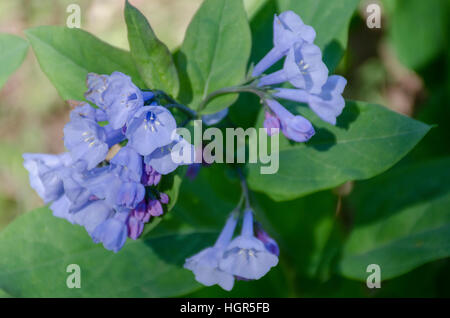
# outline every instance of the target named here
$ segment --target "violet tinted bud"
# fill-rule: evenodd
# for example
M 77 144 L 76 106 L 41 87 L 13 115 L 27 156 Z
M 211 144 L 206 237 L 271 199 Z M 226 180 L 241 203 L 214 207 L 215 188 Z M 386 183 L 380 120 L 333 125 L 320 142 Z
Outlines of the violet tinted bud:
M 263 124 L 268 136 L 276 135 L 281 127 L 281 125 L 279 119 L 275 116 L 271 114 L 272 113 L 266 111 L 265 114 L 265 119 Z
M 269 252 L 277 256 L 279 256 L 279 249 L 278 245 L 274 239 L 267 234 L 259 223 L 255 223 L 255 226 L 256 238 L 260 240 L 264 245 Z

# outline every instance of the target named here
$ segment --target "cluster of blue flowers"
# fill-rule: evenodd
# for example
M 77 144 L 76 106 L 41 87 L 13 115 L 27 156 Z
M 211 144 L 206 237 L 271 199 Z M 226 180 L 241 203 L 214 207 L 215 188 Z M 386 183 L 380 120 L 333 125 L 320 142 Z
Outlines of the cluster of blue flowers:
M 254 224 L 252 209 L 245 209 L 244 214 L 242 227 L 240 235 L 233 238 L 238 219 L 237 212 L 232 212 L 214 245 L 203 250 L 186 260 L 184 267 L 190 270 L 194 273 L 196 280 L 207 286 L 211 286 L 217 284 L 226 290 L 230 291 L 233 287 L 235 279 L 242 280 L 257 280 L 264 276 L 272 267 L 276 266 L 278 262 L 279 248 L 275 241 L 271 238 L 267 234 L 258 223 Z
M 163 215 L 163 205 L 169 202 L 168 195 L 159 191 L 157 187 L 163 175 L 173 172 L 180 163 L 191 163 L 173 160 L 172 151 L 177 147 L 182 153 L 187 146 L 193 155 L 193 146 L 176 134 L 177 124 L 171 112 L 165 107 L 158 105 L 158 100 L 152 91 L 142 91 L 134 85 L 129 77 L 119 72 L 114 72 L 110 76 L 90 73 L 87 78 L 88 90 L 84 97 L 95 106 L 82 102 L 72 110 L 69 121 L 64 128 L 64 145 L 69 151 L 58 155 L 44 154 L 24 154 L 24 166 L 29 171 L 30 183 L 45 203 L 49 203 L 54 215 L 84 227 L 96 243 L 102 242 L 104 247 L 115 252 L 121 249 L 128 237 L 136 239 L 142 234 L 145 223 L 149 222 L 151 217 Z
M 261 77 L 258 83 L 258 87 L 267 87 L 287 82 L 296 88 L 276 88 L 271 95 L 276 98 L 284 99 L 307 104 L 321 119 L 333 125 L 336 125 L 336 117 L 340 115 L 345 105 L 342 93 L 346 85 L 346 80 L 342 76 L 334 75 L 328 76 L 328 70 L 322 59 L 322 54 L 320 48 L 313 44 L 316 36 L 315 30 L 311 26 L 305 25 L 299 16 L 291 11 L 287 11 L 274 18 L 274 46 L 271 50 L 254 68 L 252 77 L 259 77 L 274 64 L 286 56 L 283 69 Z M 310 139 L 315 133 L 313 126 L 307 119 L 299 115 L 294 116 L 276 100 L 268 97 L 264 102 L 268 106 L 265 115 L 264 126 L 269 134 L 271 134 L 271 128 L 280 129 L 287 138 L 299 142 L 304 142 Z

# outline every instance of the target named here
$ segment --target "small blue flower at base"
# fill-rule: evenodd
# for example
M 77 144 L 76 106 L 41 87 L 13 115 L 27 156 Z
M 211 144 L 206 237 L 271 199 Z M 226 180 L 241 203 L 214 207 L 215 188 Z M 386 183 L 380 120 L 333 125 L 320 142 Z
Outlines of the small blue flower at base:
M 270 269 L 278 264 L 278 257 L 267 250 L 263 243 L 253 235 L 253 211 L 249 209 L 245 211 L 243 225 L 241 235 L 235 238 L 227 247 L 219 263 L 219 268 L 223 271 L 242 278 L 252 280 L 259 279 L 265 275 Z
M 140 154 L 144 156 L 149 155 L 158 148 L 165 146 L 172 142 L 171 136 L 176 129 L 176 121 L 170 112 L 165 108 L 161 106 L 144 106 L 135 113 L 127 126 L 126 135 L 129 141 L 127 145 L 135 149 Z
M 229 291 L 233 288 L 234 282 L 234 276 L 227 272 L 223 271 L 219 268 L 219 264 L 225 249 L 231 240 L 237 223 L 237 219 L 234 213 L 229 217 L 214 246 L 206 248 L 195 255 L 185 260 L 184 268 L 191 270 L 194 274 L 196 280 L 206 286 L 211 286 L 217 284 L 225 290 Z
M 28 170 L 29 174 L 30 185 L 37 193 L 46 204 L 61 197 L 64 191 L 63 187 L 63 183 L 59 173 L 59 170 L 72 162 L 69 153 L 64 153 L 59 155 L 43 154 L 36 154 L 26 153 L 23 154 L 24 162 L 24 167 Z
M 306 43 L 302 44 L 296 43 L 289 51 L 282 70 L 276 72 L 265 76 L 261 78 L 258 85 L 261 86 L 265 86 L 279 84 L 285 82 L 289 82 L 297 88 L 304 89 L 312 93 L 319 93 L 326 82 L 328 77 L 328 70 L 322 59 L 322 54 L 320 48 L 313 44 Z
M 304 24 L 300 17 L 292 11 L 286 11 L 279 15 L 280 16 L 275 15 L 273 29 L 274 47 L 269 52 L 255 67 L 252 73 L 253 78 L 260 75 L 287 54 L 292 46 L 297 43 L 301 44 L 305 43 L 313 43 L 316 33 L 312 27 Z
M 134 113 L 138 109 L 144 105 L 144 102 L 141 90 L 137 86 L 133 84 L 130 77 L 120 72 L 113 72 L 110 76 L 104 75 L 100 75 L 93 73 L 89 73 L 87 79 L 88 90 L 85 94 L 85 98 L 92 102 L 105 111 L 109 123 L 114 129 L 118 129 L 124 126 L 128 120 Z
M 281 124 L 281 129 L 283 133 L 287 138 L 297 142 L 306 142 L 316 133 L 311 123 L 305 118 L 299 115 L 294 116 L 294 115 L 284 108 L 281 104 L 274 100 L 266 100 L 266 102 L 269 107 L 277 117 Z
M 276 91 L 273 96 L 302 103 L 307 103 L 312 110 L 323 120 L 333 125 L 336 125 L 336 119 L 342 112 L 345 105 L 345 101 L 342 95 L 347 82 L 346 79 L 338 75 L 331 75 L 323 87 L 319 94 L 311 94 L 304 90 L 281 88 Z
M 105 248 L 112 251 L 116 253 L 122 248 L 126 241 L 128 234 L 127 221 L 128 215 L 128 211 L 126 212 L 117 212 L 113 217 L 109 218 L 100 224 L 96 227 L 92 234 L 92 238 L 95 243 L 102 243 Z
M 69 151 L 74 162 L 75 161 L 81 160 L 86 163 L 86 168 L 89 170 L 94 168 L 105 159 L 109 149 L 106 139 L 107 137 L 104 129 L 95 122 L 87 118 L 80 118 L 75 120 L 71 120 L 64 128 L 64 144 Z

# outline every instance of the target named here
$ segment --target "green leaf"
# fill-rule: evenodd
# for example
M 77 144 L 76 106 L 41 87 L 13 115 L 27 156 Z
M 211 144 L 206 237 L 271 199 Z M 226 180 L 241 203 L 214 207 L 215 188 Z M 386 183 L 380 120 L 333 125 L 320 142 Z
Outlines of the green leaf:
M 221 88 L 237 85 L 244 80 L 251 47 L 251 36 L 246 14 L 242 0 L 205 0 L 195 15 L 187 30 L 184 41 L 179 52 L 177 52 L 176 61 L 178 68 L 181 82 L 180 101 L 198 111 L 201 101 L 210 93 Z M 225 95 L 215 99 L 209 104 L 204 113 L 213 113 L 229 106 L 236 100 L 237 95 Z
M 411 150 L 429 130 L 429 126 L 417 121 L 389 110 L 382 106 L 349 101 L 338 119 L 337 127 L 323 122 L 308 109 L 297 104 L 294 113 L 300 113 L 313 122 L 317 133 L 308 143 L 297 143 L 288 141 L 284 136 L 280 135 L 279 169 L 276 174 L 260 174 L 260 164 L 249 164 L 249 170 L 248 179 L 250 187 L 254 190 L 264 192 L 277 201 L 288 200 L 320 190 L 334 187 L 350 180 L 357 180 L 370 178 L 386 170 L 397 162 Z M 264 118 L 261 113 L 260 122 Z M 287 102 L 283 105 L 292 105 Z M 256 127 L 262 127 L 261 123 Z
M 360 0 L 343 0 L 339 1 L 319 0 L 278 0 L 279 8 L 280 12 L 291 10 L 297 13 L 306 24 L 313 26 L 317 34 L 315 42 L 323 51 L 324 60 L 331 73 L 335 69 L 345 50 L 347 45 L 347 36 L 350 19 L 359 4 Z
M 336 205 L 337 197 L 329 191 L 323 191 L 296 200 L 281 202 L 276 202 L 262 194 L 257 194 L 252 197 L 252 203 L 258 218 L 268 233 L 277 241 L 282 252 L 282 257 L 289 257 L 294 264 L 296 277 L 323 278 L 318 276 L 328 275 L 331 270 L 328 261 L 330 249 L 330 240 L 338 244 L 342 242 L 335 234 L 337 224 L 336 219 Z M 303 288 L 305 290 L 305 282 L 302 282 Z
M 380 266 L 382 279 L 389 279 L 405 273 L 425 263 L 450 256 L 450 182 L 450 157 L 442 159 L 408 166 L 393 170 L 375 179 L 361 184 L 351 196 L 351 202 L 355 211 L 354 228 L 345 246 L 339 268 L 342 275 L 356 279 L 363 280 L 367 279 L 366 267 L 370 264 L 376 264 Z
M 218 233 L 194 232 L 179 234 L 172 232 L 135 241 L 129 240 L 121 251 L 116 254 L 103 248 L 101 244 L 95 244 L 83 228 L 53 216 L 47 208 L 42 208 L 21 216 L 0 233 L 0 287 L 14 297 L 173 297 L 192 292 L 201 287 L 194 280 L 193 274 L 182 268 L 185 258 L 192 255 L 214 241 Z M 81 271 L 81 288 L 68 289 L 66 282 L 69 275 L 66 271 L 68 264 L 79 264 Z M 158 228 L 163 226 L 163 222 Z
M 84 100 L 83 93 L 87 90 L 85 82 L 88 71 L 103 74 L 110 74 L 115 71 L 119 71 L 131 76 L 134 83 L 143 88 L 143 83 L 134 64 L 129 52 L 116 48 L 98 39 L 89 33 L 79 29 L 72 29 L 55 26 L 40 26 L 25 31 L 42 69 L 58 91 L 61 97 L 65 100 Z
M 0 298 L 11 298 L 11 295 L 10 295 L 6 292 L 4 290 L 0 289 Z
M 420 0 L 411 0 L 409 1 L 397 1 L 390 18 L 391 25 L 388 39 L 395 51 L 397 56 L 402 63 L 408 67 L 415 69 L 423 67 L 444 49 L 449 46 L 445 43 L 448 39 L 447 28 L 447 9 L 448 1 L 437 0 L 428 2 Z
M 22 63 L 26 55 L 28 48 L 28 42 L 21 38 L 20 37 L 8 34 L 0 34 L 0 90 L 6 82 L 9 77 Z
M 197 177 L 193 180 L 185 178 L 181 186 L 178 203 L 173 210 L 173 214 L 182 222 L 190 225 L 194 228 L 198 229 L 213 230 L 211 229 L 220 230 L 224 224 L 228 215 L 238 203 L 241 192 L 241 188 L 236 175 L 232 177 L 232 171 L 227 169 L 225 166 L 219 164 L 201 168 Z
M 137 66 L 139 73 L 146 84 L 148 88 L 162 90 L 176 97 L 179 90 L 179 83 L 177 71 L 171 54 L 169 50 L 156 36 L 145 16 L 141 12 L 126 1 L 125 12 L 125 17 L 128 33 L 128 38 L 131 54 Z

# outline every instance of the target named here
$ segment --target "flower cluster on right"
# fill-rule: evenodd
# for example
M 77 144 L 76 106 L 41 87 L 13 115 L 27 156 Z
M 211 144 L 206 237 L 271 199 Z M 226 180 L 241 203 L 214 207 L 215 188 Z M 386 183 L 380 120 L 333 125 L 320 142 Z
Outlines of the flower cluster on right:
M 333 125 L 337 124 L 336 119 L 341 113 L 345 105 L 345 101 L 342 94 L 347 82 L 342 76 L 336 75 L 329 76 L 327 67 L 323 62 L 321 49 L 313 43 L 317 34 L 312 27 L 304 24 L 300 17 L 292 11 L 287 11 L 274 18 L 274 41 L 274 46 L 271 50 L 255 67 L 252 73 L 253 77 L 259 77 L 268 69 L 285 56 L 283 69 L 261 77 L 258 83 L 258 87 L 267 87 L 287 82 L 295 88 L 275 88 L 272 97 L 289 100 L 301 103 L 305 103 L 323 120 Z M 313 126 L 306 118 L 291 113 L 276 100 L 272 98 L 268 98 L 263 101 L 267 106 L 264 125 L 269 135 L 273 134 L 271 128 L 280 129 L 287 138 L 299 142 L 307 142 L 315 133 Z

